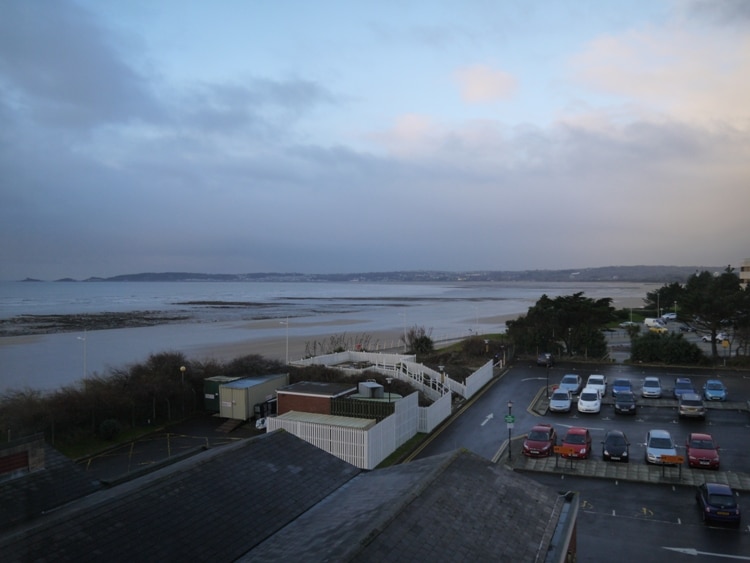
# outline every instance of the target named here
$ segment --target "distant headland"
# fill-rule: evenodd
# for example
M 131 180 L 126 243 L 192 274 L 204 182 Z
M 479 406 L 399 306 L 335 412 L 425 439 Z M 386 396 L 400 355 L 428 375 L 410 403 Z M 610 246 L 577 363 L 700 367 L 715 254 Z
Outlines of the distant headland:
M 67 278 L 54 280 L 58 282 L 179 282 L 201 281 L 234 282 L 444 282 L 591 282 L 684 283 L 692 274 L 703 271 L 722 272 L 726 267 L 709 266 L 644 266 L 614 266 L 591 268 L 551 270 L 497 271 L 484 270 L 480 271 L 402 271 L 326 274 L 282 273 L 267 272 L 239 274 L 221 274 L 174 272 L 128 274 L 109 277 L 93 277 L 82 280 Z M 39 282 L 44 280 L 25 278 L 23 282 Z

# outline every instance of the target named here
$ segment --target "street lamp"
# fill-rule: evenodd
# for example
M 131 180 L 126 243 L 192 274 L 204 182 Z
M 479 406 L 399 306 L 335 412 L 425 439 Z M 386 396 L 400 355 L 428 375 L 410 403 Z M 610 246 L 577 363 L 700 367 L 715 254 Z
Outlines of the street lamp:
M 550 361 L 548 356 L 546 363 L 546 396 L 548 400 L 550 396 L 549 393 L 549 375 Z
M 288 316 L 285 321 L 282 321 L 279 323 L 285 325 L 286 329 L 286 363 L 288 366 L 289 362 L 289 321 Z
M 512 420 L 512 407 L 513 403 L 510 399 L 507 404 L 508 408 L 508 424 L 507 422 L 508 428 L 508 460 L 512 462 L 512 444 L 511 440 Z
M 439 365 L 438 368 L 440 372 L 441 376 L 441 383 L 444 384 L 445 382 L 444 365 Z
M 80 337 L 77 337 L 77 339 L 83 341 L 83 378 L 85 379 L 87 375 L 87 350 L 86 343 L 87 341 L 86 330 L 84 330 L 84 336 Z
M 182 406 L 182 411 L 183 419 L 185 416 L 185 405 L 184 394 L 185 396 L 184 389 L 184 376 L 186 371 L 186 367 L 184 366 L 179 367 L 181 374 L 181 384 Z
M 391 401 L 391 384 L 393 380 L 393 378 L 392 377 L 388 377 L 387 376 L 386 381 L 388 385 L 388 402 L 390 405 Z

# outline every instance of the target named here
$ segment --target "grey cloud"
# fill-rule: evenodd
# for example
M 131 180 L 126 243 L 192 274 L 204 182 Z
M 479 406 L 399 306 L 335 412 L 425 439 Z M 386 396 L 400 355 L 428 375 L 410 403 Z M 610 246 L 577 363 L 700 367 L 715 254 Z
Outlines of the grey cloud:
M 159 105 L 152 96 L 147 80 L 126 63 L 112 45 L 114 38 L 98 25 L 89 14 L 70 2 L 4 2 L 0 19 L 0 87 L 4 92 L 5 103 L 13 104 L 15 111 L 29 112 L 34 119 L 47 124 L 65 127 L 89 127 L 100 124 L 154 116 L 160 113 Z
M 723 25 L 746 25 L 750 23 L 750 3 L 746 0 L 686 0 L 685 5 L 685 11 L 692 17 L 701 21 L 706 21 Z

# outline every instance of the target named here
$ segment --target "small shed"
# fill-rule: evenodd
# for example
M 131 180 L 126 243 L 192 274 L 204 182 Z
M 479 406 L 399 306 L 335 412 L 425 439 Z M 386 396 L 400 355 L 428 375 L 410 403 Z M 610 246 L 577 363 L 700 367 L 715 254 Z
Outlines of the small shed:
M 281 415 L 289 411 L 293 411 L 331 415 L 331 399 L 343 397 L 356 393 L 357 387 L 351 384 L 324 382 L 300 382 L 277 389 L 278 405 L 278 414 Z
M 265 401 L 269 398 L 274 396 L 278 388 L 288 385 L 289 373 L 243 378 L 219 386 L 220 404 L 220 417 L 242 420 L 250 420 L 254 415 L 254 405 Z
M 217 413 L 220 412 L 220 397 L 219 390 L 220 386 L 240 379 L 239 377 L 219 376 L 215 376 L 204 379 L 204 409 L 209 412 Z

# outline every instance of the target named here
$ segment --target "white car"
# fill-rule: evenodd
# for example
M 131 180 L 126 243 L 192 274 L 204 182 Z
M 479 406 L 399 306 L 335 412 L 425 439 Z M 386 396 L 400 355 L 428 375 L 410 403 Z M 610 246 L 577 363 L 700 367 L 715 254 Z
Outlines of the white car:
M 606 396 L 607 386 L 607 380 L 605 376 L 600 374 L 591 374 L 587 380 L 586 387 L 597 389 L 599 390 L 602 397 Z
M 647 398 L 661 398 L 662 391 L 659 377 L 653 376 L 648 376 L 644 378 L 641 393 L 642 397 Z
M 662 314 L 661 319 L 665 321 L 666 322 L 672 321 L 677 319 L 677 314 L 673 312 L 670 312 Z
M 721 342 L 729 339 L 727 335 L 724 333 L 717 333 L 716 338 L 716 342 Z M 711 342 L 711 338 L 710 335 L 705 335 L 700 339 L 704 342 Z
M 599 413 L 601 410 L 601 394 L 599 390 L 595 388 L 585 387 L 579 396 L 577 408 L 580 413 Z

